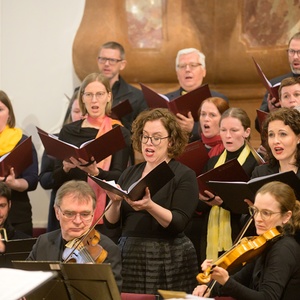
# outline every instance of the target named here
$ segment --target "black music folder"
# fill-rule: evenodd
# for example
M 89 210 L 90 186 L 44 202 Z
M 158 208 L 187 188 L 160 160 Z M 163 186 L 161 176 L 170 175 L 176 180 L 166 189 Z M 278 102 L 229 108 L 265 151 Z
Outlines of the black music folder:
M 214 181 L 210 181 L 206 184 L 211 187 L 216 194 L 221 197 L 221 198 L 229 209 L 234 213 L 243 214 L 248 212 L 248 204 L 243 199 L 250 199 L 253 203 L 255 196 L 256 192 L 265 184 L 274 181 L 279 181 L 287 184 L 293 188 L 297 199 L 300 199 L 300 180 L 297 176 L 293 171 L 287 171 L 289 172 L 278 173 L 270 175 L 254 178 L 246 182 L 239 182 Z
M 90 178 L 94 180 L 97 184 L 105 190 L 109 191 L 122 197 L 125 196 L 129 198 L 134 201 L 139 200 L 144 196 L 146 187 L 148 187 L 152 196 L 157 192 L 167 183 L 172 179 L 175 175 L 166 162 L 165 161 L 161 163 L 144 177 L 132 185 L 127 191 L 123 190 L 117 186 L 115 182 L 111 182 L 99 179 L 99 178 L 89 175 Z
M 200 175 L 197 178 L 198 185 L 200 193 L 203 193 L 205 189 L 206 190 L 207 190 L 215 194 L 216 194 L 216 192 L 211 186 L 207 184 L 210 181 L 248 181 L 249 177 L 241 166 L 236 158 L 231 160 L 230 160 L 223 164 Z

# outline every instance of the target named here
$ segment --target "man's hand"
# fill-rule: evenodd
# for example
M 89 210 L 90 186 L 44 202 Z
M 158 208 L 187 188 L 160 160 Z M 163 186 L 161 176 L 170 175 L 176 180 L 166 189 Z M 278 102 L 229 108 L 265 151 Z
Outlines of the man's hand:
M 271 94 L 268 94 L 267 100 L 268 106 L 268 108 L 270 112 L 277 109 L 281 107 L 280 103 L 276 98 L 271 96 Z
M 189 133 L 191 133 L 193 129 L 194 125 L 194 120 L 191 112 L 188 112 L 188 116 L 187 117 L 179 113 L 176 114 L 177 119 L 178 123 L 183 130 Z

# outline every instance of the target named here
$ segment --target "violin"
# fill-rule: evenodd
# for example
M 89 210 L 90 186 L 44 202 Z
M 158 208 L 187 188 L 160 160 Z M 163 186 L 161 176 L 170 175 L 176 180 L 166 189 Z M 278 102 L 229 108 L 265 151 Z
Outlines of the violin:
M 267 248 L 268 242 L 276 238 L 281 237 L 282 233 L 279 227 L 277 228 L 273 228 L 267 231 L 261 235 L 249 238 L 246 237 L 241 239 L 241 240 L 217 259 L 214 263 L 212 267 L 207 268 L 204 272 L 197 275 L 197 281 L 201 284 L 206 284 L 211 281 L 210 276 L 213 267 L 218 266 L 223 268 L 229 270 L 237 266 L 247 262 L 259 255 Z
M 99 244 L 100 238 L 100 233 L 96 230 L 93 227 L 91 231 L 90 229 L 87 234 L 86 234 L 81 238 L 76 238 L 68 242 L 62 256 L 64 262 L 85 263 L 95 263 L 99 264 L 103 262 L 106 258 L 108 254 L 106 250 Z
M 96 224 L 102 219 L 106 212 L 110 207 L 113 201 L 110 202 L 91 228 L 82 236 L 78 238 L 72 240 L 67 243 L 62 256 L 63 262 L 78 263 L 95 263 L 99 264 L 103 262 L 107 257 L 108 253 L 99 243 L 100 239 L 100 234 L 95 228 Z

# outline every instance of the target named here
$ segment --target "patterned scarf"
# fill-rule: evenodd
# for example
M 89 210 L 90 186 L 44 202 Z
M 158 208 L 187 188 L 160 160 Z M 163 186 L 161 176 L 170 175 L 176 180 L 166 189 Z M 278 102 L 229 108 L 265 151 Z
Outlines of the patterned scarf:
M 10 128 L 7 124 L 4 129 L 0 134 L 0 156 L 2 156 L 12 151 L 21 139 L 22 137 L 22 130 L 18 128 Z
M 230 216 L 230 212 L 216 205 L 211 208 L 208 221 L 207 242 L 206 257 L 209 259 L 213 259 L 213 261 L 216 261 L 218 257 L 218 252 L 229 250 L 232 245 L 231 231 Z M 247 143 L 237 159 L 241 166 L 244 164 L 251 151 Z M 220 156 L 217 162 L 214 167 L 215 168 L 225 163 L 227 155 L 227 150 L 225 150 Z
M 104 211 L 106 203 L 106 194 L 104 190 L 95 182 L 90 178 L 88 176 L 88 182 L 89 184 L 93 189 L 96 195 L 96 208 L 94 213 L 93 224 L 94 225 L 96 221 L 101 215 Z M 91 118 L 89 115 L 86 120 L 92 125 L 99 127 L 98 133 L 97 134 L 95 138 L 97 138 L 106 133 L 110 130 L 112 129 L 113 125 L 123 125 L 117 120 L 112 119 L 107 116 L 96 118 L 98 119 Z M 111 161 L 111 155 L 101 161 L 97 163 L 97 167 L 103 170 L 108 171 L 110 167 Z M 103 219 L 102 219 L 97 223 L 99 224 L 103 224 Z

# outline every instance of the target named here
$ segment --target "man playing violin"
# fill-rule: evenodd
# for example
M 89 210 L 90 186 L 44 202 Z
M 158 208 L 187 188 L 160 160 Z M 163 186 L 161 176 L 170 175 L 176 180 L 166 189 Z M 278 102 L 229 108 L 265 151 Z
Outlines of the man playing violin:
M 249 262 L 238 272 L 230 276 L 227 271 L 219 266 L 214 266 L 212 260 L 206 259 L 201 266 L 203 272 L 211 267 L 211 279 L 217 281 L 217 285 L 212 290 L 208 289 L 206 285 L 199 285 L 194 290 L 193 295 L 208 297 L 208 296 L 223 295 L 230 296 L 236 299 L 250 300 L 269 299 L 299 299 L 300 289 L 300 246 L 294 236 L 299 232 L 300 226 L 300 203 L 296 198 L 294 192 L 291 187 L 286 184 L 279 182 L 270 182 L 259 189 L 256 195 L 254 205 L 248 208 L 254 220 L 257 234 L 261 236 L 272 230 L 283 232 L 267 242 L 267 246 L 265 250 L 253 260 Z
M 88 232 L 92 225 L 94 211 L 96 204 L 96 199 L 94 191 L 87 182 L 72 180 L 64 184 L 58 189 L 54 205 L 55 213 L 60 225 L 60 229 L 40 235 L 27 259 L 34 261 L 64 261 L 69 257 L 65 255 L 67 249 L 69 254 L 70 243 L 75 240 L 77 241 Z M 100 256 L 103 254 L 107 255 L 103 262 L 111 264 L 112 270 L 120 291 L 122 286 L 121 267 L 121 254 L 117 245 L 108 237 L 101 234 L 96 241 L 96 250 L 100 250 Z M 84 255 L 84 259 L 80 260 L 80 253 L 91 254 L 95 251 L 88 250 L 84 252 L 88 247 L 81 247 L 76 262 L 94 263 L 93 256 L 87 255 L 92 261 L 86 261 L 86 255 Z M 84 246 L 84 242 L 81 244 Z

